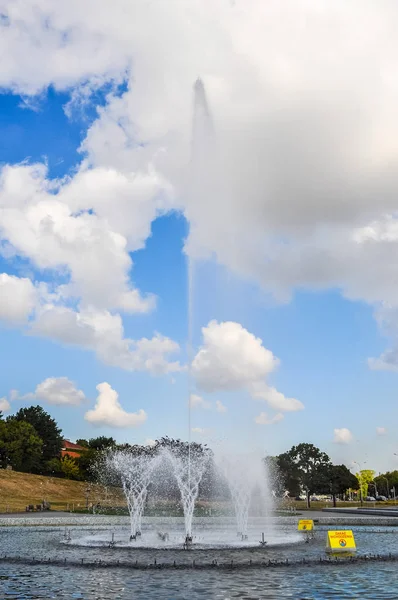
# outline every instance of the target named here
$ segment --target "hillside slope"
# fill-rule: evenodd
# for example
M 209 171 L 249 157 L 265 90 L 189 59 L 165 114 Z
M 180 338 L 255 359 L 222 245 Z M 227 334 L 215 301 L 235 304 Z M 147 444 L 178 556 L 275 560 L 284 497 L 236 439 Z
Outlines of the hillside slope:
M 96 484 L 17 472 L 0 469 L 0 513 L 25 511 L 25 507 L 30 504 L 40 504 L 44 500 L 50 502 L 52 510 L 67 510 L 85 508 L 88 500 L 89 505 L 99 503 L 103 505 L 112 505 L 112 498 L 109 490 Z M 115 503 L 120 504 L 121 498 Z

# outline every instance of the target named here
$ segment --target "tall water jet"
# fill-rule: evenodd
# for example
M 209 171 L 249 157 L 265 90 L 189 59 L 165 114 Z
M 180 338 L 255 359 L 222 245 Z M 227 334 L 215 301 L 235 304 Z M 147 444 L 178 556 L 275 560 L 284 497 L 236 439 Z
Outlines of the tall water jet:
M 149 486 L 153 472 L 159 461 L 159 456 L 152 454 L 150 450 L 145 450 L 138 455 L 133 453 L 133 451 L 126 451 L 116 450 L 109 453 L 106 458 L 106 466 L 108 473 L 115 476 L 120 480 L 125 496 L 130 517 L 131 535 L 131 540 L 136 540 L 137 536 L 141 535 L 141 523 Z
M 209 175 L 208 162 L 210 149 L 213 145 L 213 126 L 207 101 L 205 89 L 202 81 L 199 77 L 193 85 L 193 109 L 191 159 L 187 185 L 187 193 L 194 205 L 206 195 L 206 182 Z M 188 311 L 187 340 L 188 384 L 188 447 L 185 468 L 181 463 L 174 472 L 181 490 L 194 490 L 198 487 L 197 477 L 199 465 L 196 457 L 192 462 L 191 453 L 191 436 L 192 432 L 191 411 L 191 397 L 194 391 L 194 384 L 191 369 L 193 358 L 193 342 L 194 290 L 194 260 L 187 251 Z M 191 501 L 186 500 L 191 496 L 190 492 L 181 492 L 184 506 L 184 514 L 193 514 L 194 500 L 191 508 Z M 195 473 L 192 472 L 193 461 L 195 463 L 194 468 Z M 187 526 L 191 534 L 191 523 Z

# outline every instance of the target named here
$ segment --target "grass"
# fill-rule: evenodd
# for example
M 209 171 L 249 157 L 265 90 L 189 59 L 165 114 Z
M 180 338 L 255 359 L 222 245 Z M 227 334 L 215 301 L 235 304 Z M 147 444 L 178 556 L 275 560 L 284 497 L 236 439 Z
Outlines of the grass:
M 114 492 L 92 483 L 83 482 L 23 473 L 0 469 L 0 512 L 18 512 L 25 511 L 26 506 L 30 504 L 41 504 L 43 500 L 50 502 L 52 510 L 60 511 L 82 509 L 86 507 L 87 499 L 89 504 L 114 505 L 124 504 L 119 492 Z
M 36 475 L 0 469 L 0 513 L 11 512 L 25 512 L 26 505 L 33 504 L 41 504 L 43 500 L 50 502 L 51 510 L 60 511 L 71 510 L 76 511 L 85 511 L 88 499 L 89 506 L 99 503 L 108 513 L 119 514 L 125 513 L 125 500 L 121 490 L 103 487 L 97 484 Z M 198 502 L 195 513 L 198 516 L 207 515 L 220 516 L 226 513 L 226 509 L 222 503 L 214 503 Z M 147 507 L 146 514 L 173 514 L 178 517 L 182 512 L 177 501 L 170 506 Z M 293 502 L 281 502 L 277 509 L 276 513 L 285 513 L 292 509 L 302 512 L 306 511 L 306 504 L 303 500 Z M 376 508 L 393 507 L 398 505 L 392 500 L 387 502 L 364 502 L 363 506 L 369 508 Z M 333 506 L 332 502 L 316 501 L 311 503 L 311 510 L 316 511 L 326 507 L 330 508 Z M 360 502 L 337 502 L 337 508 L 352 508 L 360 506 Z M 116 510 L 112 507 L 121 507 Z

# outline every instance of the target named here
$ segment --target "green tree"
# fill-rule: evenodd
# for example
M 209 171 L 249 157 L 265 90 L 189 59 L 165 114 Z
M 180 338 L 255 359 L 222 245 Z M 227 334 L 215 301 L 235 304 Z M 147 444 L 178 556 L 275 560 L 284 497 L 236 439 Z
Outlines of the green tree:
M 60 461 L 61 470 L 63 473 L 66 479 L 79 479 L 80 472 L 78 466 L 73 458 L 66 456 L 62 457 Z
M 391 490 L 395 489 L 395 494 L 398 495 L 398 470 L 394 470 L 394 471 L 383 473 L 378 476 L 374 478 L 374 480 L 380 493 L 381 493 L 387 497 L 391 494 Z
M 76 444 L 86 448 L 90 447 L 89 446 L 89 442 L 85 439 L 77 439 L 76 442 Z
M 286 452 L 276 457 L 276 460 L 280 477 L 284 484 L 284 489 L 288 491 L 290 496 L 294 497 L 299 496 L 301 492 L 300 473 L 298 466 L 292 461 L 290 456 Z
M 96 472 L 96 466 L 98 462 L 101 452 L 94 449 L 89 448 L 80 454 L 75 460 L 79 470 L 81 479 L 88 480 L 92 481 L 96 479 L 98 475 Z
M 330 489 L 333 499 L 333 506 L 336 507 L 336 496 L 340 495 L 341 496 L 345 494 L 349 488 L 357 489 L 359 485 L 357 477 L 350 472 L 348 468 L 344 465 L 332 465 L 330 473 Z
M 23 408 L 18 411 L 15 416 L 7 418 L 7 421 L 12 420 L 22 421 L 28 423 L 33 426 L 39 436 L 43 441 L 41 466 L 38 471 L 45 472 L 45 465 L 50 459 L 59 457 L 62 446 L 62 432 L 53 418 L 39 406 L 32 406 L 27 408 Z
M 312 444 L 302 443 L 292 447 L 287 453 L 278 456 L 279 460 L 285 465 L 286 472 L 291 474 L 292 478 L 297 478 L 301 488 L 305 489 L 307 500 L 307 506 L 310 507 L 310 496 L 314 493 L 328 493 L 330 490 L 330 474 L 332 465 L 329 456 L 320 450 Z
M 96 438 L 91 438 L 88 443 L 88 447 L 91 449 L 99 451 L 112 447 L 116 446 L 116 442 L 113 437 L 100 436 Z
M 31 472 L 35 472 L 40 467 L 43 443 L 33 426 L 26 422 L 22 422 L 10 419 L 6 421 L 0 420 L 0 460 L 4 469 L 10 464 L 16 471 Z
M 61 467 L 61 462 L 59 458 L 53 458 L 46 462 L 45 469 L 47 473 L 53 476 L 59 476 L 63 473 Z
M 283 461 L 279 461 L 279 457 L 271 456 L 267 456 L 264 460 L 269 483 L 272 492 L 278 497 L 282 497 L 287 489 L 291 495 L 292 490 L 294 496 L 299 493 L 299 485 L 297 480 L 293 481 L 289 473 L 288 468 L 286 471 Z
M 360 484 L 360 488 L 362 493 L 362 499 L 367 498 L 365 497 L 369 495 L 368 493 L 368 489 L 369 485 L 374 479 L 375 471 L 373 470 L 368 469 L 364 470 L 361 470 L 358 474 L 357 472 L 356 477 Z

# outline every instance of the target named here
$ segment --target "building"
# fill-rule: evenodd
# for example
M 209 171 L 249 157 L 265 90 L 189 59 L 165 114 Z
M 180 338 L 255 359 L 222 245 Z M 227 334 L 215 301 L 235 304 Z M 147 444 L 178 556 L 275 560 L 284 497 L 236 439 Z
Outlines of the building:
M 88 450 L 84 447 L 74 443 L 70 442 L 70 440 L 65 439 L 64 438 L 63 443 L 61 450 L 61 457 L 63 457 L 67 455 L 72 458 L 79 458 L 82 452 Z

